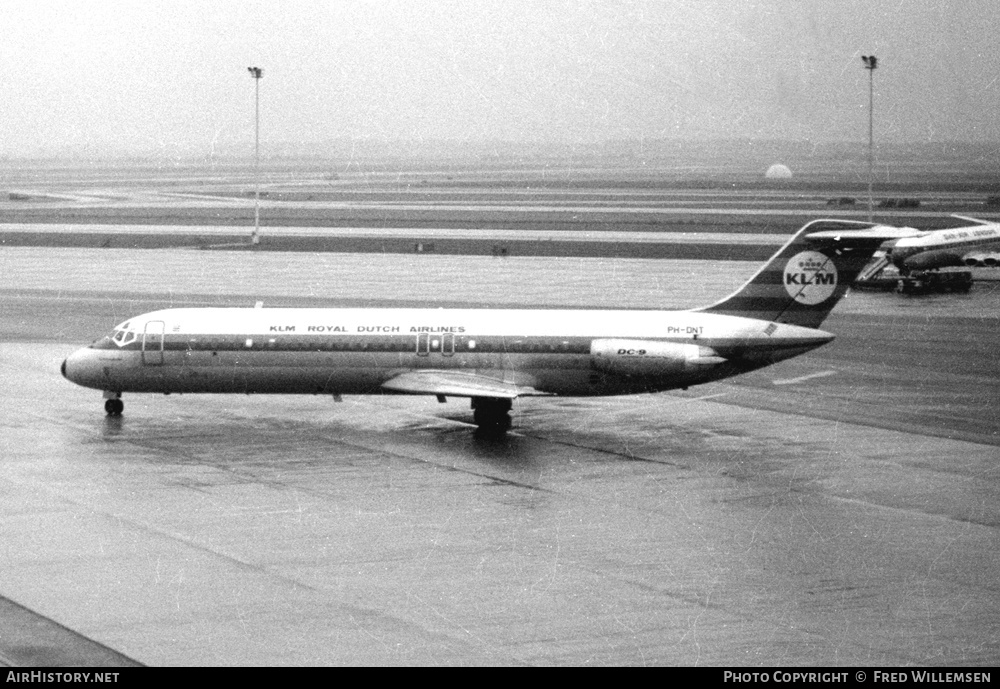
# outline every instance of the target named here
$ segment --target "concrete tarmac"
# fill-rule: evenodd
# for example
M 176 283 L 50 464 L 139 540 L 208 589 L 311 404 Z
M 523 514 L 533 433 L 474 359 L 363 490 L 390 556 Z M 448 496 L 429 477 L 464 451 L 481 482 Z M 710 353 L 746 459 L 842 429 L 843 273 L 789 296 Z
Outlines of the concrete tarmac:
M 514 432 L 502 440 L 477 438 L 466 403 L 421 398 L 246 396 L 127 396 L 124 417 L 105 418 L 99 393 L 74 386 L 58 376 L 60 359 L 133 313 L 187 300 L 250 303 L 261 296 L 280 303 L 490 303 L 493 295 L 538 306 L 619 304 L 693 306 L 727 293 L 746 276 L 697 265 L 633 261 L 551 262 L 523 259 L 484 264 L 433 256 L 434 266 L 462 289 L 444 290 L 433 280 L 388 282 L 362 264 L 327 256 L 322 268 L 350 287 L 331 297 L 323 271 L 292 280 L 293 256 L 255 257 L 253 267 L 192 264 L 176 278 L 186 291 L 164 290 L 171 264 L 206 252 L 131 252 L 126 266 L 100 250 L 75 259 L 92 270 L 69 272 L 59 250 L 5 249 L 0 350 L 3 461 L 0 465 L 0 595 L 130 660 L 149 665 L 881 665 L 994 665 L 1000 658 L 1000 598 L 997 594 L 1000 436 L 995 338 L 999 295 L 993 287 L 923 300 L 892 295 L 849 295 L 825 326 L 840 337 L 825 349 L 754 374 L 678 393 L 597 399 L 530 399 L 516 405 Z

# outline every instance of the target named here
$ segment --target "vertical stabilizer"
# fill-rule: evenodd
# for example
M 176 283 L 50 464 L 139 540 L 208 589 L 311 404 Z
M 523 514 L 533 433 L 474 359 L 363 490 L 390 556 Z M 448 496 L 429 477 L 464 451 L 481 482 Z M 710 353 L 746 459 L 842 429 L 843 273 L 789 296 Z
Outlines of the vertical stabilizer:
M 808 223 L 795 235 L 739 290 L 724 300 L 697 310 L 704 312 L 746 317 L 813 328 L 818 328 L 883 242 L 898 237 L 901 229 L 863 222 L 842 220 L 816 220 Z

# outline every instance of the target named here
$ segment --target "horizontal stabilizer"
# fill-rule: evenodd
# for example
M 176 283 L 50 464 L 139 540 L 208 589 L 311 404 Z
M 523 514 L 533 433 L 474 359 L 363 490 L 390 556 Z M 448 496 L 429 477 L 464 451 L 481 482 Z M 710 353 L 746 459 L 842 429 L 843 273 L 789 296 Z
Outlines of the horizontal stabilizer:
M 466 397 L 482 397 L 512 399 L 522 396 L 539 396 L 548 394 L 527 386 L 522 386 L 474 373 L 438 370 L 420 370 L 402 373 L 383 383 L 382 387 L 389 391 L 412 394 L 424 394 Z
M 825 239 L 846 240 L 856 239 L 861 240 L 872 240 L 885 241 L 922 236 L 925 232 L 914 228 L 906 227 L 897 227 L 882 225 L 876 225 L 865 229 L 847 229 L 829 230 L 809 233 L 805 235 L 805 240 L 821 240 Z

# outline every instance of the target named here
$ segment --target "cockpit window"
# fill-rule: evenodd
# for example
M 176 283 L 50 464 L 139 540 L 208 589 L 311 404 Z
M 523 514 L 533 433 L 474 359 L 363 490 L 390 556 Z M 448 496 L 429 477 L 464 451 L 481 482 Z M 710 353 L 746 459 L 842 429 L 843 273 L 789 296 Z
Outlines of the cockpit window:
M 116 328 L 111 338 L 114 343 L 120 347 L 123 347 L 136 340 L 137 334 L 133 331 L 129 330 L 130 322 L 126 322 Z

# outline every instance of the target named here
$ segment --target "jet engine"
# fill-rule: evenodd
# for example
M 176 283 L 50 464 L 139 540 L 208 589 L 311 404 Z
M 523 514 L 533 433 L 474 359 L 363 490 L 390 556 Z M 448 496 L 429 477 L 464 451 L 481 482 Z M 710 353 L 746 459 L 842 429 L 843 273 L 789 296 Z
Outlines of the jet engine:
M 895 251 L 890 254 L 890 261 L 903 272 L 915 270 L 928 270 L 946 267 L 964 266 L 963 256 L 951 250 L 942 249 L 938 250 L 924 251 L 917 253 L 909 253 L 901 255 Z
M 694 344 L 641 340 L 619 339 L 599 339 L 593 341 L 591 347 L 592 364 L 595 369 L 605 372 L 629 375 L 640 375 L 655 376 L 694 371 L 723 363 L 727 360 L 720 356 L 711 348 Z
M 994 252 L 985 253 L 982 252 L 965 255 L 964 262 L 967 267 L 990 267 L 994 268 L 1000 266 L 1000 253 Z

